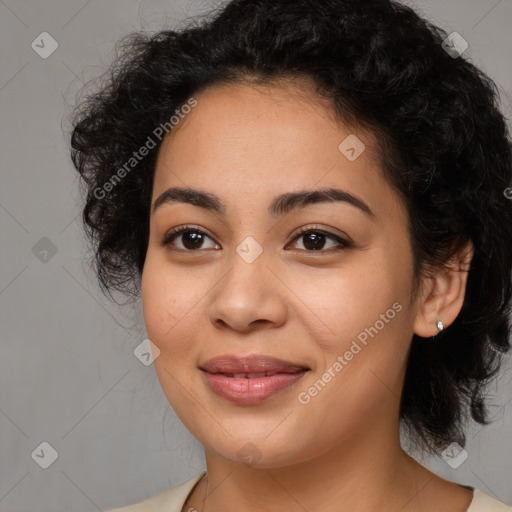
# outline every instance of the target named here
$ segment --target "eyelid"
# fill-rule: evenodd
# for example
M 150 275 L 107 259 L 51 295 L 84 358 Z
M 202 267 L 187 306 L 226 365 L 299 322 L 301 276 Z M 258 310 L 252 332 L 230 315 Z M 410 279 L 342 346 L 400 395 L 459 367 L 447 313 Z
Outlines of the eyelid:
M 290 241 L 285 245 L 287 246 L 295 242 L 307 233 L 319 233 L 336 241 L 341 247 L 330 248 L 326 250 L 322 249 L 315 251 L 310 251 L 300 250 L 300 252 L 304 252 L 312 254 L 332 253 L 333 251 L 345 249 L 352 247 L 353 243 L 352 239 L 346 234 L 340 235 L 333 233 L 327 229 L 324 229 L 317 225 L 310 225 L 300 228 L 295 233 Z M 177 237 L 188 231 L 198 232 L 210 238 L 216 245 L 220 245 L 216 240 L 216 236 L 211 236 L 205 229 L 192 225 L 184 225 L 169 229 L 164 235 L 161 242 L 162 246 L 166 247 L 171 245 L 171 241 Z M 189 252 L 199 252 L 206 249 L 189 250 L 185 249 L 177 249 L 178 251 Z
M 352 244 L 354 243 L 350 236 L 344 232 L 337 229 L 338 233 L 331 231 L 335 228 L 324 228 L 319 225 L 316 224 L 307 226 L 298 229 L 293 236 L 292 241 L 296 239 L 298 236 L 303 235 L 309 232 L 318 232 L 330 237 L 336 238 L 342 240 L 348 244 Z
M 184 225 L 180 226 L 174 227 L 166 231 L 162 238 L 161 242 L 163 246 L 169 245 L 171 241 L 171 238 L 176 237 L 188 231 L 193 231 L 201 233 L 207 236 L 211 239 L 218 245 L 220 245 L 215 241 L 216 235 L 211 234 L 206 230 L 197 226 L 191 225 Z M 192 250 L 187 252 L 193 252 Z
M 324 235 L 329 238 L 333 239 L 345 249 L 353 247 L 353 242 L 351 238 L 344 233 L 343 235 L 336 234 L 327 229 L 324 229 L 316 225 L 308 226 L 301 228 L 296 232 L 291 240 L 287 245 L 294 242 L 299 239 L 306 234 L 311 232 L 314 233 L 319 233 Z M 301 252 L 305 252 L 313 254 L 329 253 L 334 252 L 330 249 L 341 250 L 340 248 L 331 248 L 327 250 L 309 251 L 299 251 Z

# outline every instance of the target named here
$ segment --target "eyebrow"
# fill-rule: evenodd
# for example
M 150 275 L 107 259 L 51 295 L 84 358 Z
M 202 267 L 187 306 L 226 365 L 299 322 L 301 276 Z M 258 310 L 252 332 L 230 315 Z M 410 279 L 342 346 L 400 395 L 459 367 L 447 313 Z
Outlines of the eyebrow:
M 346 191 L 335 188 L 326 188 L 310 191 L 306 190 L 295 192 L 284 193 L 274 198 L 268 209 L 269 214 L 276 216 L 282 216 L 294 210 L 298 210 L 312 204 L 323 203 L 341 202 L 349 204 L 359 209 L 373 220 L 376 216 L 370 208 L 363 200 Z M 155 201 L 152 208 L 153 213 L 164 204 L 169 204 L 178 202 L 189 204 L 226 216 L 226 206 L 219 197 L 211 193 L 191 188 L 171 187 L 163 192 Z

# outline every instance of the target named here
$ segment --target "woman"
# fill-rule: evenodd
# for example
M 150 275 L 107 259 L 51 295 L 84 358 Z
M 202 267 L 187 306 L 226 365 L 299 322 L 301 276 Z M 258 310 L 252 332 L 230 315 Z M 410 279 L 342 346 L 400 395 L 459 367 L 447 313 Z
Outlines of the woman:
M 72 158 L 88 189 L 83 219 L 95 248 L 98 275 L 103 291 L 120 290 L 141 298 L 156 371 L 166 397 L 187 428 L 204 446 L 207 469 L 187 482 L 120 511 L 221 511 L 243 510 L 500 512 L 512 509 L 477 489 L 440 478 L 416 461 L 400 446 L 400 427 L 404 427 L 411 449 L 442 455 L 453 468 L 465 462 L 465 427 L 470 418 L 486 424 L 485 384 L 497 375 L 502 355 L 509 350 L 512 257 L 510 185 L 512 181 L 511 145 L 492 81 L 461 56 L 457 40 L 422 19 L 409 8 L 389 0 L 296 0 L 232 0 L 211 19 L 200 21 L 180 31 L 164 31 L 150 37 L 139 34 L 125 41 L 125 50 L 99 92 L 82 103 L 72 132 Z

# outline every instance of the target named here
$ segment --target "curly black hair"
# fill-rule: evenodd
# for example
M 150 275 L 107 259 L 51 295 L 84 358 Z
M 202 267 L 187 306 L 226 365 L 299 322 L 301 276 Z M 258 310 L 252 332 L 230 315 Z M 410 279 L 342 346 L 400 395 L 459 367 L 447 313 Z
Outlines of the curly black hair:
M 391 0 L 235 0 L 179 29 L 130 34 L 118 46 L 117 59 L 102 80 L 100 90 L 80 101 L 74 114 L 71 141 L 72 160 L 87 189 L 83 218 L 85 229 L 94 252 L 94 262 L 102 292 L 120 291 L 133 298 L 138 297 L 149 234 L 149 215 L 155 164 L 163 133 L 172 130 L 171 118 L 179 115 L 194 95 L 211 86 L 246 81 L 271 84 L 283 79 L 310 79 L 318 94 L 329 99 L 338 118 L 368 128 L 378 141 L 384 172 L 407 205 L 416 276 L 426 275 L 429 269 L 441 268 L 470 240 L 474 247 L 463 308 L 454 323 L 429 342 L 413 335 L 400 408 L 401 424 L 419 449 L 435 454 L 453 441 L 465 446 L 465 425 L 469 415 L 480 424 L 488 424 L 485 387 L 499 371 L 503 356 L 509 349 L 512 260 L 512 209 L 509 194 L 512 177 L 511 141 L 504 117 L 500 112 L 498 91 L 494 82 L 464 57 L 446 49 L 447 33 L 425 20 L 408 7 Z M 144 159 L 134 158 L 139 148 L 148 147 L 150 138 L 153 145 Z

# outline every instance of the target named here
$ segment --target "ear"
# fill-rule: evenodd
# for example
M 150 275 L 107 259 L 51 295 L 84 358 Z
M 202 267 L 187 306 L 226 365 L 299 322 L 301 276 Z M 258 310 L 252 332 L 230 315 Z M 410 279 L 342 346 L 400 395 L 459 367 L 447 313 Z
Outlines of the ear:
M 461 309 L 464 301 L 468 273 L 474 250 L 473 244 L 469 240 L 452 258 L 445 266 L 439 269 L 430 277 L 423 280 L 418 307 L 418 311 L 414 323 L 414 333 L 421 337 L 429 337 L 438 335 L 437 322 L 441 321 L 446 329 L 455 320 Z

